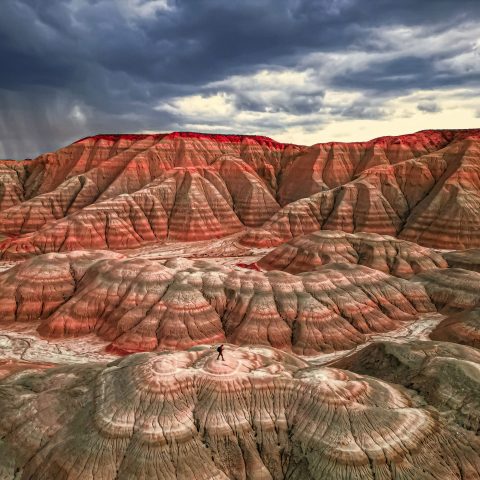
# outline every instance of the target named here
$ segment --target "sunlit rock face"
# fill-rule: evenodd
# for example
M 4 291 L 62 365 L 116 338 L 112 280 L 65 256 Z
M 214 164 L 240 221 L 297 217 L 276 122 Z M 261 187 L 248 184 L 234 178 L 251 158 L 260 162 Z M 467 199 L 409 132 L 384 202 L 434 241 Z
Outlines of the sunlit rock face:
M 32 258 L 0 274 L 0 323 L 35 322 L 40 333 L 47 338 L 84 335 L 92 332 L 109 341 L 113 350 L 126 352 L 161 349 L 183 349 L 197 344 L 227 341 L 238 344 L 261 344 L 305 354 L 343 350 L 364 342 L 367 334 L 392 331 L 421 313 L 436 311 L 423 287 L 360 265 L 331 264 L 314 271 L 296 275 L 278 271 L 266 272 L 228 267 L 206 260 L 171 259 L 167 261 L 127 257 L 117 253 L 96 251 L 47 254 Z
M 344 176 L 342 181 L 324 184 L 316 193 L 310 192 L 308 196 L 295 193 L 288 197 L 292 202 L 287 204 L 261 227 L 270 237 L 269 242 L 277 245 L 294 237 L 320 230 L 341 230 L 347 232 L 370 232 L 386 235 L 392 235 L 430 247 L 453 249 L 478 247 L 480 243 L 480 221 L 477 214 L 479 206 L 480 168 L 477 160 L 480 153 L 479 131 L 456 133 L 440 144 L 431 144 L 428 150 L 418 154 L 405 150 L 395 161 L 383 159 L 360 167 L 352 177 Z M 263 245 L 268 240 L 253 230 L 243 239 L 246 244 L 254 244 L 257 239 Z M 331 164 L 341 169 L 342 161 L 332 154 Z M 432 133 L 423 132 L 422 142 Z M 348 154 L 344 153 L 343 162 L 350 161 Z M 294 185 L 297 190 L 301 188 L 299 183 Z M 387 143 L 386 150 L 392 145 Z M 347 146 L 340 145 L 348 151 Z M 293 163 L 299 162 L 299 157 Z
M 424 407 L 405 390 L 375 379 L 333 368 L 313 367 L 296 357 L 268 348 L 239 348 L 227 345 L 224 361 L 217 360 L 216 352 L 206 348 L 168 354 L 136 354 L 112 363 L 69 366 L 12 374 L 0 381 L 0 433 L 0 473 L 2 478 L 69 479 L 157 478 L 168 479 L 322 479 L 327 478 L 372 479 L 478 479 L 480 470 L 480 440 L 469 431 L 446 422 L 435 409 Z
M 34 254 L 83 249 L 128 249 L 163 241 L 191 241 L 217 238 L 250 228 L 243 241 L 249 245 L 270 246 L 316 230 L 341 230 L 347 232 L 370 232 L 399 237 L 425 246 L 449 249 L 480 247 L 479 200 L 479 172 L 480 134 L 478 130 L 427 131 L 405 136 L 380 138 L 368 142 L 347 144 L 331 143 L 307 147 L 279 143 L 265 137 L 184 133 L 137 135 L 101 135 L 86 138 L 57 151 L 23 162 L 0 161 L 0 234 L 11 236 L 0 247 L 4 259 L 17 259 Z
M 447 261 L 435 251 L 410 242 L 399 240 L 393 237 L 369 233 L 350 234 L 339 231 L 319 231 L 295 238 L 279 246 L 257 262 L 260 267 L 267 270 L 282 270 L 293 274 L 313 270 L 319 266 L 335 262 L 344 263 L 358 264 L 400 277 L 408 278 L 417 273 L 428 270 L 448 267 Z
M 472 310 L 468 310 L 452 315 L 447 318 L 436 327 L 430 335 L 431 339 L 452 342 L 471 346 L 476 348 L 480 348 L 480 307 Z
M 274 197 L 267 166 L 279 162 L 285 147 L 270 140 L 254 137 L 236 138 L 184 136 L 139 136 L 137 141 L 121 138 L 89 138 L 44 158 L 33 160 L 40 170 L 54 162 L 66 177 L 59 185 L 53 184 L 39 173 L 39 185 L 22 204 L 0 213 L 0 230 L 9 235 L 25 235 L 11 242 L 6 256 L 17 258 L 30 253 L 100 248 L 126 249 L 164 240 L 194 241 L 226 236 L 248 226 L 254 227 L 263 224 L 280 208 Z M 77 163 L 71 164 L 71 157 L 77 157 Z M 255 169 L 265 176 L 260 177 Z
M 480 351 L 470 347 L 443 342 L 418 341 L 406 343 L 386 342 L 374 342 L 360 351 L 333 363 L 332 367 L 343 368 L 366 375 L 371 375 L 396 384 L 402 384 L 418 392 L 428 403 L 449 414 L 458 425 L 480 435 Z

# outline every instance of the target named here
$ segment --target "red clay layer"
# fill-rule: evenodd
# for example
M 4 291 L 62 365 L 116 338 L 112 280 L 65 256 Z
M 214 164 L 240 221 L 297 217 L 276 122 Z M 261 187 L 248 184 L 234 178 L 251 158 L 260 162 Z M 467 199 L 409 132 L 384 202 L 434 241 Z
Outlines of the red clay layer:
M 85 137 L 74 142 L 74 144 L 79 143 L 83 141 L 92 139 L 96 141 L 101 140 L 107 140 L 114 141 L 125 140 L 138 141 L 147 138 L 154 138 L 158 140 L 165 138 L 169 139 L 182 138 L 193 138 L 211 140 L 222 143 L 240 143 L 246 139 L 252 139 L 262 144 L 266 144 L 273 147 L 290 145 L 278 142 L 266 136 L 252 135 L 224 134 L 215 134 L 191 132 L 173 132 L 171 133 L 133 134 L 101 134 Z
M 241 268 L 253 270 L 257 271 L 261 271 L 261 270 L 256 263 L 249 264 L 243 263 L 237 263 L 236 266 Z

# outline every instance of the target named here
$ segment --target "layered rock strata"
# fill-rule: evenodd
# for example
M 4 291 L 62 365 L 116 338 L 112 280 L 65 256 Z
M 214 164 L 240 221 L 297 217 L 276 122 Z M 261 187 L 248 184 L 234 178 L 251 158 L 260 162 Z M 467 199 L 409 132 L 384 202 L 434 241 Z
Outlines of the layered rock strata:
M 460 249 L 480 246 L 480 219 L 477 213 L 480 207 L 480 167 L 477 160 L 480 154 L 478 131 L 471 132 L 457 137 L 437 150 L 391 163 L 381 162 L 377 165 L 356 172 L 355 176 L 327 189 L 305 196 L 295 195 L 298 199 L 286 205 L 262 226 L 261 232 L 251 231 L 243 240 L 246 244 L 277 245 L 292 238 L 319 230 L 340 230 L 351 233 L 358 232 L 369 232 L 394 236 L 430 247 L 446 249 Z
M 468 270 L 457 268 L 449 268 L 426 271 L 415 276 L 412 280 L 422 285 L 426 290 L 438 310 L 444 313 L 451 313 L 474 308 L 480 305 L 480 273 Z
M 480 352 L 476 349 L 451 343 L 427 341 L 418 341 L 408 343 L 386 342 L 376 342 L 351 355 L 333 363 L 332 367 L 343 368 L 359 373 L 374 376 L 390 382 L 401 384 L 420 393 L 428 403 L 449 414 L 458 425 L 480 435 L 480 369 Z
M 112 342 L 111 348 L 117 351 L 139 351 L 161 349 L 183 349 L 197 344 L 227 341 L 238 344 L 261 344 L 305 354 L 347 349 L 364 342 L 368 334 L 391 331 L 417 315 L 435 310 L 423 287 L 363 266 L 333 263 L 316 271 L 296 275 L 275 271 L 265 273 L 247 269 L 231 268 L 206 260 L 193 261 L 182 259 L 163 261 L 141 258 L 129 258 L 110 252 L 74 252 L 67 254 L 48 254 L 30 259 L 0 274 L 0 322 L 36 322 L 40 333 L 47 337 L 75 336 L 94 332 L 102 338 Z
M 442 255 L 448 263 L 449 266 L 455 268 L 460 268 L 480 272 L 480 249 L 466 249 L 468 250 L 455 251 L 447 252 Z
M 43 479 L 140 478 L 185 479 L 321 479 L 325 478 L 376 479 L 480 479 L 480 440 L 467 431 L 445 422 L 434 409 L 423 408 L 404 390 L 375 379 L 336 369 L 310 367 L 299 359 L 268 349 L 226 347 L 225 361 L 216 361 L 216 352 L 205 348 L 169 354 L 136 354 L 109 364 L 77 365 L 11 375 L 0 382 L 0 435 L 0 476 Z
M 410 242 L 396 239 L 392 237 L 369 233 L 349 234 L 339 231 L 319 231 L 304 236 L 298 237 L 277 247 L 257 262 L 258 266 L 266 270 L 282 270 L 293 274 L 313 270 L 319 266 L 335 262 L 344 263 L 358 264 L 400 277 L 407 278 L 420 272 L 438 268 L 444 268 L 448 266 L 444 258 L 435 251 Z
M 352 232 L 362 231 L 393 235 L 428 246 L 449 249 L 480 247 L 480 226 L 478 218 L 480 183 L 478 162 L 480 135 L 478 130 L 427 131 L 399 137 L 384 137 L 367 142 L 347 144 L 331 143 L 306 147 L 279 143 L 265 137 L 183 133 L 140 135 L 101 135 L 84 139 L 57 151 L 24 162 L 0 161 L 0 234 L 11 236 L 0 246 L 4 259 L 15 259 L 34 254 L 81 249 L 127 249 L 167 240 L 189 241 L 221 237 L 249 227 L 264 229 L 251 231 L 243 241 L 257 245 L 273 245 L 319 229 Z
M 472 310 L 468 310 L 451 316 L 442 321 L 432 332 L 429 337 L 435 340 L 441 340 L 466 345 L 480 349 L 480 307 Z

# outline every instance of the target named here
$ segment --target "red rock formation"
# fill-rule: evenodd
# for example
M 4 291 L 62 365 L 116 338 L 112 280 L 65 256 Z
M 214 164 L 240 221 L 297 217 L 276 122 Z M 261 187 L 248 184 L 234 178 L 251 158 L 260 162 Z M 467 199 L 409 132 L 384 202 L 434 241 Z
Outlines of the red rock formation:
M 216 352 L 206 348 L 165 355 L 145 354 L 133 355 L 109 364 L 72 365 L 24 375 L 0 383 L 0 436 L 0 467 L 3 477 L 78 479 L 104 478 L 218 479 L 310 479 L 335 478 L 400 480 L 428 478 L 456 480 L 480 478 L 480 440 L 470 432 L 448 423 L 431 407 L 420 406 L 406 391 L 378 380 L 335 369 L 310 366 L 301 360 L 270 349 L 250 349 L 227 346 L 224 362 L 216 360 Z
M 145 258 L 128 258 L 115 254 L 73 252 L 68 254 L 48 254 L 28 260 L 0 274 L 0 323 L 35 321 L 41 334 L 48 337 L 76 336 L 93 332 L 112 343 L 112 348 L 122 352 L 162 349 L 181 349 L 204 343 L 218 343 L 226 340 L 238 344 L 262 344 L 306 354 L 347 349 L 364 342 L 366 334 L 393 330 L 406 320 L 412 320 L 417 314 L 435 310 L 422 287 L 362 266 L 337 264 L 297 276 L 282 272 L 261 272 L 228 268 L 205 260 L 170 260 L 165 263 Z
M 432 269 L 448 267 L 447 263 L 441 255 L 433 250 L 405 241 L 396 239 L 392 237 L 366 233 L 350 234 L 339 231 L 320 231 L 298 237 L 277 247 L 256 263 L 264 270 L 282 270 L 293 274 L 313 270 L 322 265 L 336 262 L 358 264 L 403 278 L 408 278 L 417 273 Z
M 374 167 L 397 164 L 407 160 L 417 158 L 439 150 L 446 146 L 454 140 L 464 138 L 465 133 L 449 131 L 425 131 L 414 134 L 395 137 L 382 137 L 366 142 L 358 142 L 348 143 L 334 142 L 314 145 L 291 162 L 282 173 L 282 180 L 279 192 L 279 198 L 282 205 L 311 195 L 318 192 L 344 185 L 366 170 Z
M 261 227 L 269 233 L 270 239 L 260 238 L 262 245 L 268 242 L 277 244 L 295 237 L 318 230 L 342 230 L 348 232 L 371 232 L 395 236 L 427 246 L 448 249 L 478 247 L 480 243 L 480 218 L 477 213 L 480 207 L 480 167 L 476 159 L 480 154 L 479 131 L 473 131 L 452 137 L 449 142 L 438 144 L 439 149 L 423 155 L 390 164 L 384 161 L 375 166 L 359 171 L 352 180 L 295 201 L 285 206 Z M 254 245 L 258 234 L 254 230 L 242 240 L 245 244 Z
M 246 244 L 261 246 L 280 243 L 293 237 L 320 229 L 373 232 L 398 236 L 429 246 L 445 248 L 479 247 L 480 243 L 480 225 L 476 212 L 479 207 L 479 130 L 427 131 L 400 137 L 386 137 L 362 143 L 316 145 L 310 148 L 281 144 L 265 137 L 212 135 L 187 133 L 128 135 L 100 135 L 83 139 L 58 151 L 24 162 L 0 161 L 0 233 L 17 237 L 2 243 L 3 258 L 20 258 L 26 255 L 77 249 L 113 248 L 124 249 L 168 239 L 187 240 L 214 238 L 248 227 L 264 227 L 260 232 L 253 231 L 243 239 Z
M 250 167 L 244 165 L 241 170 L 235 161 L 222 158 L 211 167 L 194 169 L 174 168 L 147 186 L 131 194 L 124 194 L 92 204 L 62 219 L 48 223 L 35 233 L 9 241 L 4 258 L 21 258 L 24 254 L 57 251 L 106 248 L 113 249 L 125 249 L 168 239 L 183 241 L 203 240 L 222 237 L 238 231 L 245 225 L 254 226 L 260 224 L 278 209 L 277 203 Z M 18 209 L 13 212 L 17 218 L 22 209 Z M 236 183 L 230 180 L 236 177 Z

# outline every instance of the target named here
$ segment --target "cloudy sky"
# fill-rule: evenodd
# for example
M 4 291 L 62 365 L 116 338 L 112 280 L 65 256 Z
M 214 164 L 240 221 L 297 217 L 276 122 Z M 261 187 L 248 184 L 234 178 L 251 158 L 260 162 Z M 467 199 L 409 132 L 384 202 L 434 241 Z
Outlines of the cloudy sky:
M 94 133 L 189 130 L 209 132 L 265 134 L 281 141 L 309 144 L 325 141 L 365 140 L 382 135 L 406 133 L 429 128 L 459 128 L 480 127 L 480 0 L 0 0 L 0 158 L 25 158 L 56 149 L 78 138 Z

